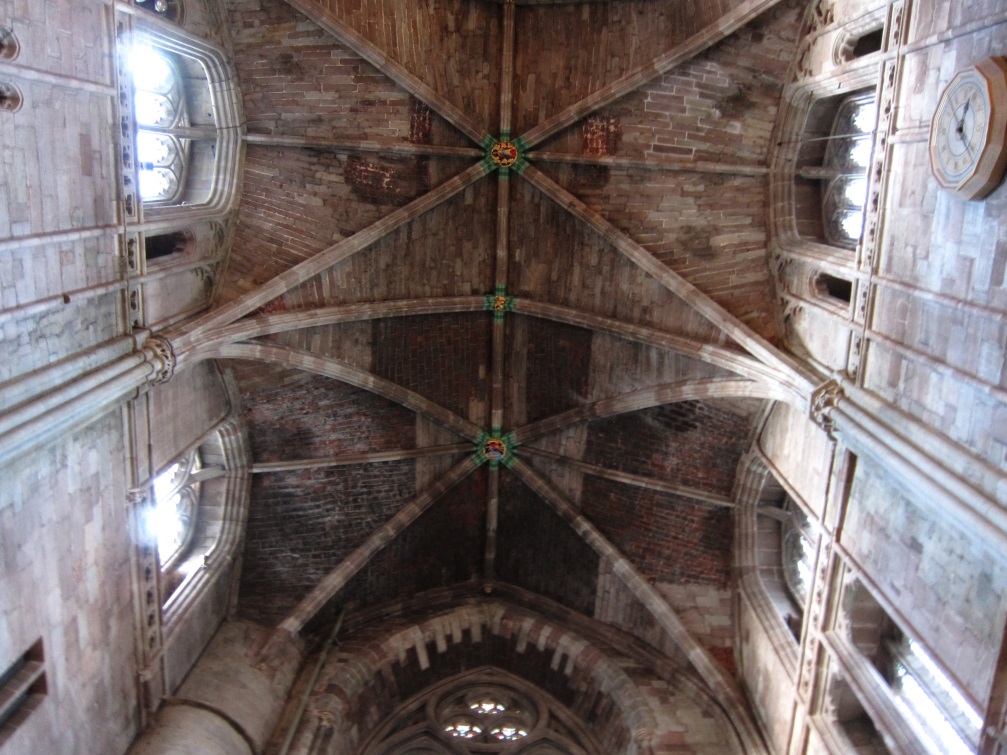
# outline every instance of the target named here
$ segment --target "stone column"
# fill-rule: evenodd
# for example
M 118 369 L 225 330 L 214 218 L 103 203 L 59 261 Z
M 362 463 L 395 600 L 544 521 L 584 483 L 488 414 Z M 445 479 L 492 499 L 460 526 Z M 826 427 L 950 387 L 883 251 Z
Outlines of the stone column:
M 145 330 L 137 330 L 129 338 L 115 340 L 67 360 L 73 369 L 68 370 L 64 363 L 30 373 L 0 386 L 0 406 L 6 407 L 0 413 L 0 464 L 10 460 L 84 425 L 152 384 L 166 382 L 173 374 L 175 362 L 172 346 L 168 341 Z
M 299 669 L 303 650 L 299 641 L 294 639 L 274 648 L 268 659 L 259 657 L 259 650 L 270 636 L 271 630 L 248 622 L 226 622 L 220 628 L 175 696 L 166 698 L 151 727 L 138 738 L 129 752 L 133 755 L 260 755 L 268 741 L 279 718 Z

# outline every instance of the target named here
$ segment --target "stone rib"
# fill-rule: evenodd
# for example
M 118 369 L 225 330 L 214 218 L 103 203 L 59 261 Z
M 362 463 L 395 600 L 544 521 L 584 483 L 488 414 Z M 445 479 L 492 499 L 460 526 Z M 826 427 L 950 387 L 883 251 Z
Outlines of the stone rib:
M 673 351 L 733 372 L 743 377 L 768 382 L 777 381 L 794 392 L 791 401 L 803 398 L 798 387 L 792 385 L 787 374 L 745 355 L 716 344 L 704 343 L 646 326 L 637 325 L 559 305 L 521 298 L 515 301 L 515 311 L 532 316 L 603 332 L 643 344 Z
M 414 156 L 455 157 L 480 159 L 484 154 L 483 150 L 477 148 L 430 145 L 388 140 L 332 139 L 317 137 L 307 137 L 284 135 L 250 133 L 244 137 L 247 144 L 278 147 L 307 148 L 352 153 L 360 152 Z
M 575 154 L 545 151 L 535 151 L 528 154 L 528 159 L 532 161 L 585 165 L 596 165 L 635 169 L 670 171 L 751 176 L 761 176 L 768 175 L 768 168 L 761 165 L 729 163 L 720 163 L 708 161 L 694 161 L 660 155 L 653 155 L 643 158 L 613 155 L 593 155 Z
M 681 620 L 657 590 L 611 542 L 558 491 L 525 462 L 517 459 L 511 469 L 567 523 L 598 555 L 604 562 L 611 565 L 612 572 L 640 602 L 653 617 L 664 632 L 685 655 L 690 663 L 723 706 L 743 742 L 745 753 L 766 753 L 766 749 L 755 723 L 747 712 L 741 691 L 685 627 Z
M 514 431 L 515 440 L 523 444 L 542 436 L 581 422 L 613 416 L 656 406 L 689 400 L 701 400 L 726 397 L 736 398 L 740 397 L 785 400 L 787 394 L 777 386 L 733 378 L 701 378 L 660 385 L 610 398 L 601 399 L 523 426 Z
M 231 324 L 208 330 L 203 334 L 199 344 L 182 353 L 175 347 L 179 365 L 198 357 L 202 350 L 223 344 L 241 341 L 276 333 L 335 324 L 394 317 L 481 311 L 485 308 L 483 296 L 471 296 L 367 302 L 266 314 L 243 319 Z
M 781 352 L 689 282 L 662 263 L 624 233 L 533 166 L 528 166 L 522 174 L 533 186 L 595 231 L 632 262 L 692 307 L 726 335 L 767 365 L 779 369 L 794 384 L 803 387 L 805 395 L 809 395 L 814 383 L 809 370 Z
M 209 329 L 229 324 L 365 248 L 436 207 L 475 183 L 485 175 L 483 166 L 477 163 L 421 197 L 391 213 L 367 228 L 333 245 L 235 300 L 197 319 L 179 334 L 166 334 L 179 354 L 201 342 L 201 338 Z
M 488 135 L 472 123 L 462 111 L 427 85 L 357 32 L 314 3 L 303 0 L 286 0 L 289 4 L 353 51 L 409 93 L 426 104 L 435 112 L 477 144 L 481 144 Z
M 296 635 L 307 622 L 333 597 L 380 551 L 417 519 L 439 498 L 478 467 L 477 462 L 469 455 L 428 486 L 422 493 L 405 505 L 392 517 L 373 532 L 367 540 L 341 561 L 293 610 L 279 625 L 264 653 L 268 656 L 269 648 L 288 635 Z
M 366 464 L 412 459 L 472 452 L 472 443 L 457 444 L 408 449 L 374 452 L 331 457 L 321 457 L 274 462 L 262 462 L 251 465 L 251 473 L 256 474 Z
M 177 344 L 173 344 L 179 366 L 199 357 L 202 350 L 220 345 L 298 329 L 381 318 L 433 314 L 475 312 L 484 310 L 484 296 L 474 296 L 368 302 L 260 315 L 206 331 L 197 346 L 183 352 Z M 514 301 L 515 311 L 523 315 L 572 325 L 612 335 L 646 345 L 675 352 L 735 373 L 742 377 L 766 382 L 777 381 L 792 391 L 790 402 L 799 405 L 803 400 L 799 387 L 787 380 L 787 375 L 737 351 L 715 344 L 705 343 L 646 326 L 637 325 L 563 306 L 520 297 Z
M 574 458 L 526 445 L 520 448 L 521 456 L 544 459 L 566 465 L 586 474 L 632 486 L 689 498 L 694 501 L 720 507 L 735 507 L 734 503 L 730 498 L 694 488 L 648 477 L 619 471 L 584 462 Z
M 523 135 L 523 140 L 529 147 L 533 147 L 597 110 L 634 91 L 648 82 L 694 57 L 754 19 L 776 4 L 780 0 L 748 0 L 672 49 L 567 108 L 537 125 Z
M 452 432 L 474 442 L 482 431 L 479 426 L 416 393 L 385 379 L 335 359 L 288 347 L 258 343 L 224 344 L 200 353 L 201 358 L 238 359 L 261 361 L 306 371 L 333 378 L 383 397 L 422 415 L 441 425 Z

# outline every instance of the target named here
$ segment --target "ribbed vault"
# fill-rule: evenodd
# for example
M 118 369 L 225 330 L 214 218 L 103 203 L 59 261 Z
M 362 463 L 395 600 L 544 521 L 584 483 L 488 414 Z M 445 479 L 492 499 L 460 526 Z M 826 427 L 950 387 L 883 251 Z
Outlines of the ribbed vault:
M 227 4 L 247 124 L 243 189 L 234 248 L 213 309 L 170 336 L 180 366 L 211 358 L 234 368 L 251 432 L 255 472 L 239 613 L 291 633 L 314 630 L 347 603 L 360 610 L 436 587 L 516 585 L 641 637 L 689 668 L 715 696 L 748 746 L 761 746 L 733 676 L 730 641 L 687 625 L 669 602 L 705 591 L 729 592 L 732 489 L 743 446 L 764 401 L 804 401 L 809 378 L 777 348 L 764 234 L 768 136 L 797 33 L 797 12 L 768 1 L 669 4 L 646 0 L 557 4 L 430 0 L 405 13 L 393 1 L 254 0 Z M 613 579 L 627 597 L 619 607 L 606 598 Z

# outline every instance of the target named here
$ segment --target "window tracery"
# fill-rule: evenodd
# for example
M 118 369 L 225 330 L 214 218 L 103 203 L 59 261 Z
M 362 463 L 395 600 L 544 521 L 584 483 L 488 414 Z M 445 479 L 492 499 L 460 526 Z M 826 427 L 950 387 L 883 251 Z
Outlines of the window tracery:
M 128 92 L 121 97 L 128 106 L 129 117 L 123 117 L 124 164 L 135 172 L 136 191 L 149 221 L 152 211 L 159 217 L 172 207 L 191 213 L 190 208 L 211 207 L 224 197 L 234 161 L 218 159 L 223 149 L 219 114 L 224 113 L 224 128 L 231 109 L 210 86 L 222 73 L 213 65 L 217 59 L 185 42 L 169 38 L 157 30 L 144 30 L 134 35 L 132 42 L 123 47 L 121 69 Z M 224 134 L 225 141 L 234 135 Z
M 797 159 L 799 167 L 796 174 L 798 229 L 801 236 L 815 239 L 836 247 L 852 250 L 857 248 L 863 232 L 868 194 L 868 170 L 872 160 L 874 133 L 877 121 L 876 99 L 873 93 L 861 91 L 854 94 L 819 99 L 811 106 L 804 130 L 801 134 Z
M 198 513 L 201 482 L 198 474 L 202 466 L 198 451 L 194 450 L 186 456 L 170 465 L 153 480 L 154 504 L 150 526 L 157 542 L 158 558 L 162 572 L 168 571 L 181 560 L 192 538 Z
M 876 107 L 873 95 L 851 96 L 842 102 L 834 120 L 823 166 L 827 173 L 827 182 L 823 195 L 823 218 L 826 237 L 833 244 L 854 249 L 861 238 L 864 221 L 864 211 L 867 199 L 867 174 L 873 147 L 872 135 L 876 118 Z
M 514 755 L 593 755 L 597 752 L 573 718 L 556 703 L 510 675 L 496 669 L 484 668 L 461 676 L 437 686 L 406 703 L 371 739 L 360 751 L 365 755 L 472 755 L 486 753 Z
M 781 556 L 784 578 L 788 589 L 795 601 L 803 608 L 806 604 L 811 584 L 817 545 L 817 540 L 809 518 L 797 504 L 788 497 L 783 508 L 789 513 L 789 520 L 784 522 L 781 549 Z
M 177 201 L 184 185 L 184 177 L 188 153 L 188 143 L 179 138 L 178 133 L 189 125 L 185 99 L 176 67 L 167 55 L 146 44 L 134 45 L 130 60 L 135 91 L 134 102 L 134 113 L 137 125 L 136 150 L 139 173 L 138 177 L 140 197 L 144 201 L 169 203 Z

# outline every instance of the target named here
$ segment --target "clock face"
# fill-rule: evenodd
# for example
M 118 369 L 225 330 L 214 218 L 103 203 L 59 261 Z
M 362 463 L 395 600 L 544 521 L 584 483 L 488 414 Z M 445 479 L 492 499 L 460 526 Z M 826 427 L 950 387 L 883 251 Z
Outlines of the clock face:
M 951 91 L 939 112 L 938 123 L 938 154 L 939 164 L 944 174 L 951 180 L 962 179 L 978 160 L 981 153 L 988 121 L 988 110 L 986 97 L 981 83 L 969 78 L 959 82 Z
M 987 58 L 978 65 L 964 69 L 956 74 L 942 94 L 931 125 L 930 142 L 930 157 L 933 174 L 941 186 L 967 199 L 982 198 L 999 183 L 1007 163 L 1007 152 L 1004 148 L 1007 125 L 1007 65 L 1002 58 Z

